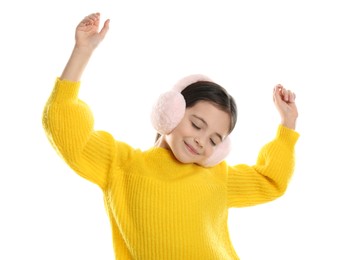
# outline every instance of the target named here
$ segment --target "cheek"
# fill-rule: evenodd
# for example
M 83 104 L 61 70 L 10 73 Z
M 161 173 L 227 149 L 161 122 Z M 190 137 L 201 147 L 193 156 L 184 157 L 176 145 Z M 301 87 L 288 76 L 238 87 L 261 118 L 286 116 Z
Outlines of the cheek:
M 210 143 L 210 146 L 209 144 L 205 150 L 205 155 L 206 157 L 210 157 L 214 152 L 216 148 L 214 145 L 213 147 Z
M 191 124 L 187 122 L 184 120 L 182 121 L 181 121 L 179 125 L 176 127 L 174 131 L 179 135 L 182 136 L 187 136 L 192 134 L 193 133 L 192 130 L 193 130 Z
M 187 137 L 189 133 L 188 129 L 187 131 L 187 126 L 181 122 L 171 133 L 167 135 L 166 139 L 169 145 L 171 145 L 176 142 L 178 142 L 185 137 Z

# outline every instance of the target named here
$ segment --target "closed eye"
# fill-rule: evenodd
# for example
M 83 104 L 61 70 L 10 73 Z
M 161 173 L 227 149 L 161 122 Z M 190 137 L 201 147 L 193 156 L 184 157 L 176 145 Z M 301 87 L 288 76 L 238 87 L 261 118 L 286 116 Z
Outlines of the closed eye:
M 201 128 L 194 123 L 192 123 L 192 125 L 195 129 L 200 130 Z

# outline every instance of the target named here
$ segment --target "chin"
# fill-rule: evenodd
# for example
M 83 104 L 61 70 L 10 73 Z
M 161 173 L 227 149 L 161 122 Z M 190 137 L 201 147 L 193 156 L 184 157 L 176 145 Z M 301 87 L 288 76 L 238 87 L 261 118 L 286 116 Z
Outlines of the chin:
M 174 157 L 181 163 L 184 164 L 186 164 L 195 163 L 189 159 L 191 158 L 185 158 L 185 156 L 179 155 L 174 153 Z
M 176 158 L 180 163 L 185 164 L 193 163 L 194 162 L 190 162 L 189 160 L 183 158 L 177 157 Z

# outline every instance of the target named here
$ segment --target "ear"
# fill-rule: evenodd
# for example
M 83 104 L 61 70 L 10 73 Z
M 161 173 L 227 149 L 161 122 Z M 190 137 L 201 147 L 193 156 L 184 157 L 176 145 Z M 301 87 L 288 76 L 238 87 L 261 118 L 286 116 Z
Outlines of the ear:
M 160 94 L 160 96 L 156 102 L 153 106 L 151 116 L 152 125 L 156 129 L 158 133 L 163 134 L 168 134 L 179 124 L 183 117 L 185 113 L 185 106 L 186 108 L 185 100 L 181 93 L 173 90 Z
M 216 148 L 212 155 L 202 164 L 202 166 L 207 167 L 211 167 L 216 165 L 225 159 L 229 153 L 231 149 L 231 140 L 229 136 L 227 136 Z
M 152 124 L 158 133 L 163 134 L 168 134 L 179 124 L 183 117 L 185 113 L 186 105 L 185 100 L 181 93 L 181 91 L 191 84 L 200 81 L 211 81 L 211 79 L 204 75 L 200 74 L 192 74 L 181 79 L 175 84 L 171 90 L 160 95 L 160 96 L 155 103 L 152 108 L 151 117 Z

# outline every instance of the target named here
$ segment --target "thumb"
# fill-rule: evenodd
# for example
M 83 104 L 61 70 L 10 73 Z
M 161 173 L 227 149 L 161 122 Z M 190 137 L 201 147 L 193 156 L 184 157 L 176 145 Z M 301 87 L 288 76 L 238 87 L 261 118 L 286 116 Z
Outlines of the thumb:
M 103 39 L 108 31 L 109 29 L 109 27 L 110 19 L 107 19 L 104 23 L 104 24 L 100 32 L 99 33 L 101 39 Z
M 282 92 L 283 86 L 279 84 L 275 86 L 273 92 L 273 101 L 277 104 L 279 104 L 283 102 Z

